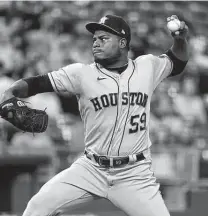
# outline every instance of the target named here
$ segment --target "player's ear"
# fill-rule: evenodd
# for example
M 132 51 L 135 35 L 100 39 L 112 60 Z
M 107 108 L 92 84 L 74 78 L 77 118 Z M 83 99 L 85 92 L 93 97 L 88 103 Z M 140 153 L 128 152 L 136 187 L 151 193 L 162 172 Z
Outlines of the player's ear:
M 127 40 L 125 38 L 121 38 L 119 42 L 120 49 L 121 48 L 125 48 L 127 45 Z

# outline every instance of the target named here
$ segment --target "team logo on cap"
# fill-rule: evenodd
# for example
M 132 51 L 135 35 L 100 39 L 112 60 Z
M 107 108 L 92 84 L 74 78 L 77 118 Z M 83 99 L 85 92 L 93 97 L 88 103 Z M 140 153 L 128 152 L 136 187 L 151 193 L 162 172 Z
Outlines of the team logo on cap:
M 104 24 L 108 18 L 109 17 L 102 17 L 99 22 L 100 24 Z
M 125 31 L 122 29 L 121 33 L 124 34 L 125 34 Z

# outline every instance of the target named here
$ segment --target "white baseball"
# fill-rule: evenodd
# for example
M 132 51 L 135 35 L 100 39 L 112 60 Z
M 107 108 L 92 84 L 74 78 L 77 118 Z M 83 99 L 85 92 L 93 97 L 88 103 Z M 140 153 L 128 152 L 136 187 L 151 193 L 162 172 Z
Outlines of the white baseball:
M 167 23 L 167 27 L 171 32 L 175 32 L 179 30 L 180 28 L 180 20 L 176 19 L 172 20 L 171 20 Z

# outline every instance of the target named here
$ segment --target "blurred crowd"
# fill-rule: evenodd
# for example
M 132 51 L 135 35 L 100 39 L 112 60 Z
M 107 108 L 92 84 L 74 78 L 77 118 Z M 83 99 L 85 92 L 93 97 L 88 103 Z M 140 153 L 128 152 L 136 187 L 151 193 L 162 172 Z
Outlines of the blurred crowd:
M 120 1 L 116 2 L 110 1 L 106 2 L 96 1 L 57 2 L 45 1 L 0 1 L 0 94 L 17 79 L 34 75 L 43 74 L 57 69 L 65 65 L 76 62 L 89 63 L 93 61 L 91 51 L 91 36 L 84 28 L 86 22 L 98 20 L 106 14 L 116 14 L 124 17 L 130 25 L 132 30 L 132 40 L 129 55 L 133 59 L 138 56 L 149 53 L 159 55 L 163 53 L 170 47 L 172 40 L 166 26 L 166 18 L 175 13 L 189 25 L 190 34 L 188 39 L 191 46 L 191 58 L 185 70 L 184 74 L 177 77 L 167 79 L 160 84 L 152 98 L 151 119 L 151 139 L 155 146 L 190 146 L 198 148 L 206 148 L 208 142 L 207 131 L 208 97 L 208 71 L 207 26 L 207 18 L 208 2 L 138 2 Z M 34 107 L 41 109 L 47 108 L 50 119 L 47 133 L 37 135 L 23 134 L 1 120 L 1 143 L 7 140 L 12 150 L 17 146 L 23 146 L 22 150 L 26 153 L 34 141 L 34 147 L 42 152 L 44 147 L 48 150 L 57 143 L 58 138 L 65 143 L 69 142 L 71 147 L 79 151 L 83 148 L 83 130 L 78 113 L 76 97 L 68 98 L 48 93 L 35 96 L 26 100 Z M 28 144 L 29 139 L 33 140 Z

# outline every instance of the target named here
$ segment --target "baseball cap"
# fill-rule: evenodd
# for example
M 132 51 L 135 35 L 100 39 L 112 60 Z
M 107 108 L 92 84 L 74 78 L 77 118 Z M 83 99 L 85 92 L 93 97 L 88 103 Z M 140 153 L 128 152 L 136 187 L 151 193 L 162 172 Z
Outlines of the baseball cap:
M 86 24 L 86 29 L 93 34 L 97 30 L 102 30 L 110 32 L 110 33 L 118 35 L 127 39 L 128 42 L 130 42 L 131 38 L 131 31 L 129 26 L 125 20 L 122 17 L 114 15 L 107 15 L 103 17 L 102 17 L 98 23 L 94 22 L 93 22 Z

